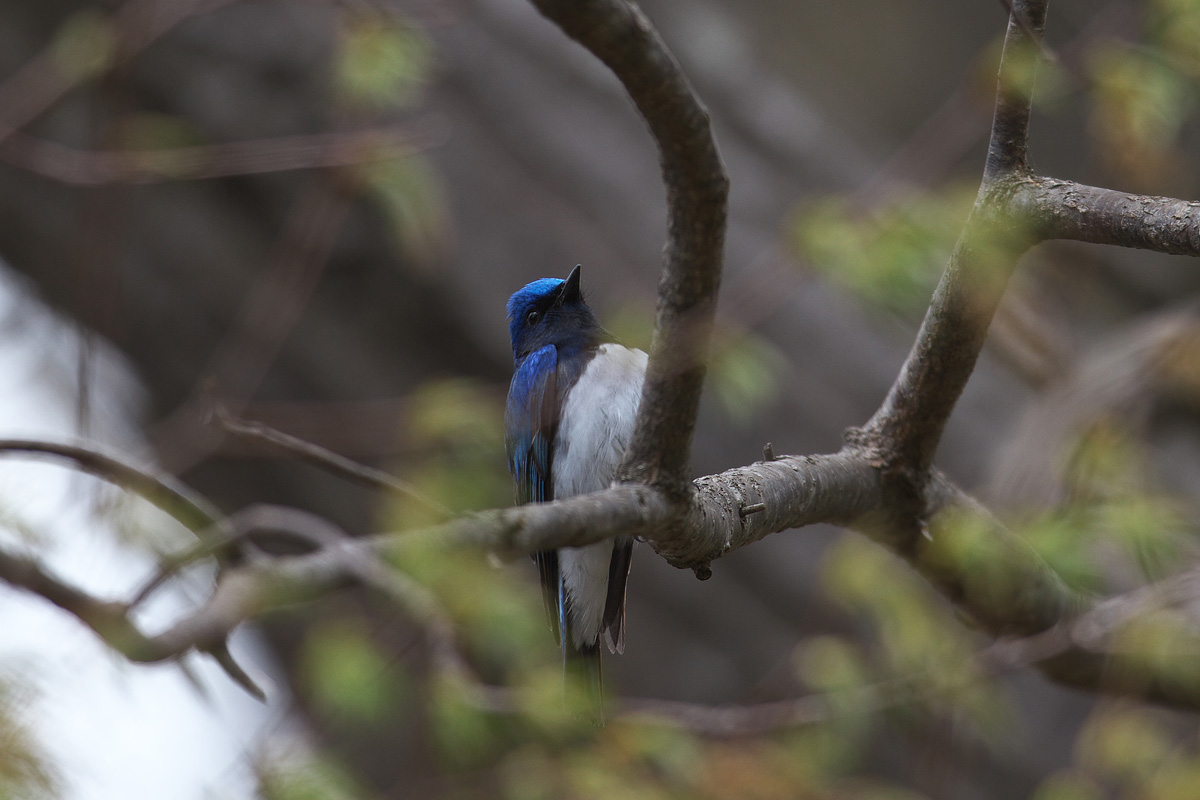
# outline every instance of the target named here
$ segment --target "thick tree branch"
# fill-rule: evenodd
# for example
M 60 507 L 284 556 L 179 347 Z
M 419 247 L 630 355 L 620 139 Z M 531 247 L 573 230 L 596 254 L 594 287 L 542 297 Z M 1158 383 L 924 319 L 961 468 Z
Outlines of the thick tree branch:
M 658 147 L 668 204 L 668 235 L 659 285 L 655 331 L 637 425 L 621 474 L 623 479 L 662 487 L 675 497 L 689 492 L 691 444 L 705 372 L 723 257 L 728 181 L 710 128 L 708 113 L 696 97 L 675 58 L 637 5 L 625 0 L 531 0 L 541 12 L 605 63 L 623 84 L 648 125 Z
M 160 634 L 145 634 L 128 618 L 137 601 L 119 604 L 89 596 L 45 570 L 33 559 L 0 550 L 0 579 L 42 596 L 71 613 L 133 662 L 153 662 L 176 658 L 192 650 L 213 653 L 223 665 L 229 660 L 224 644 L 236 627 L 264 613 L 356 583 L 376 588 L 412 613 L 429 631 L 440 670 L 465 678 L 482 705 L 501 712 L 509 708 L 506 699 L 474 678 L 454 642 L 453 627 L 426 590 L 388 566 L 397 552 L 424 541 L 446 547 L 486 548 L 505 556 L 594 542 L 620 534 L 641 534 L 674 564 L 705 571 L 709 561 L 779 530 L 820 522 L 851 524 L 873 534 L 888 510 L 879 474 L 864 452 L 851 447 L 830 456 L 788 456 L 699 479 L 683 526 L 668 526 L 679 507 L 658 488 L 621 484 L 603 492 L 553 502 L 482 512 L 424 530 L 351 539 L 326 520 L 295 510 L 254 507 L 224 521 L 234 540 L 262 531 L 294 536 L 313 549 L 302 555 L 278 558 L 245 552 L 241 564 L 223 569 L 208 600 Z M 1034 634 L 1091 618 L 1092 603 L 1068 589 L 1019 537 L 996 523 L 967 496 L 935 472 L 928 491 L 933 521 L 908 560 L 932 583 L 992 633 Z M 1165 674 L 1112 670 L 1113 659 L 1127 658 L 1115 642 L 1094 635 L 1086 641 L 1076 637 L 1045 653 L 1043 668 L 1055 679 L 1097 691 L 1144 694 L 1177 706 L 1200 708 L 1200 688 L 1171 681 Z M 96 456 L 77 446 L 9 442 L 9 451 L 63 456 L 107 479 L 149 494 L 164 492 L 161 481 L 107 456 Z M 713 725 L 739 727 L 802 722 L 808 710 L 784 707 L 719 715 Z M 1200 598 L 1185 593 L 1200 584 L 1179 578 L 1170 590 L 1169 601 L 1200 620 Z M 1200 648 L 1200 623 L 1194 620 L 1179 646 Z M 166 511 L 194 515 L 197 511 L 182 503 L 162 503 Z M 232 677 L 257 692 L 243 670 L 226 664 Z M 1112 602 L 1094 608 L 1114 609 Z
M 1042 240 L 1062 239 L 1148 250 L 1170 254 L 1200 256 L 1200 202 L 1125 193 L 1047 177 L 1024 176 L 1016 184 L 1008 202 L 1012 213 Z
M 909 357 L 881 406 L 866 427 L 868 444 L 878 449 L 886 467 L 885 476 L 896 497 L 901 516 L 922 514 L 921 488 L 949 416 L 970 377 L 996 309 L 1019 256 L 1034 242 L 1006 212 L 1005 199 L 1012 190 L 1009 184 L 1025 170 L 1034 70 L 1029 69 L 1031 41 L 1028 29 L 1040 39 L 1045 23 L 1047 0 L 1026 0 L 1014 2 L 1002 55 L 989 151 L 979 195 L 941 280 Z M 901 538 L 911 538 L 914 528 L 910 524 Z

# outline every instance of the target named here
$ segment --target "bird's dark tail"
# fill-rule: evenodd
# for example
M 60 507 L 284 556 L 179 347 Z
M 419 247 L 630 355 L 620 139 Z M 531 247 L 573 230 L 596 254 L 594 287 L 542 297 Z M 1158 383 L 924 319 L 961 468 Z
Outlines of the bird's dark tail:
M 582 714 L 598 725 L 604 725 L 604 708 L 601 655 L 598 645 L 594 643 L 577 649 L 569 647 L 564 649 L 564 671 L 568 695 L 578 697 Z
M 580 713 L 597 725 L 604 725 L 604 707 L 601 653 L 598 641 L 579 646 L 575 645 L 570 616 L 566 610 L 565 590 L 560 583 L 558 605 L 560 639 L 563 657 L 565 687 L 568 698 L 578 698 Z

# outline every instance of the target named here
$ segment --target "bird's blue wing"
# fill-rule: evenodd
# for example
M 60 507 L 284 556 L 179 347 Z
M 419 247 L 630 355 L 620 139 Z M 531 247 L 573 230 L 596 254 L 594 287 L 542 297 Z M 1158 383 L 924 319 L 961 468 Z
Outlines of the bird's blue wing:
M 530 355 L 515 373 L 510 386 L 506 410 L 506 447 L 510 472 L 514 480 L 517 503 L 544 502 L 554 499 L 551 458 L 558 421 L 557 352 L 555 346 L 547 346 Z M 550 550 L 536 553 L 534 558 L 538 566 L 547 614 L 556 637 L 562 639 L 560 631 L 563 626 L 565 607 L 562 593 L 557 552 Z
M 505 424 L 509 470 L 514 480 L 518 503 L 543 502 L 553 500 L 553 484 L 551 476 L 552 447 L 558 419 L 557 398 L 557 349 L 552 346 L 546 346 L 527 357 L 512 378 L 507 402 Z

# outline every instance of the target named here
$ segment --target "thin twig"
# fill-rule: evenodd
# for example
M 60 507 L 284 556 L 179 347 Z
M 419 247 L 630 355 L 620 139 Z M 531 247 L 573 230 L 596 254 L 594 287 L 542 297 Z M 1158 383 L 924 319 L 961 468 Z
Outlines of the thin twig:
M 189 398 L 157 425 L 153 438 L 162 463 L 174 471 L 183 471 L 211 453 L 221 441 L 217 432 L 197 425 L 214 395 L 237 413 L 253 395 L 307 307 L 351 209 L 351 198 L 327 176 L 318 175 L 295 201 L 269 267 L 255 282 Z
M 221 403 L 215 403 L 213 409 L 215 418 L 223 430 L 243 439 L 265 443 L 295 456 L 299 459 L 357 483 L 373 488 L 380 488 L 413 500 L 444 518 L 453 515 L 449 509 L 421 492 L 412 484 L 384 471 L 359 463 L 320 446 L 280 431 L 260 422 L 235 418 Z

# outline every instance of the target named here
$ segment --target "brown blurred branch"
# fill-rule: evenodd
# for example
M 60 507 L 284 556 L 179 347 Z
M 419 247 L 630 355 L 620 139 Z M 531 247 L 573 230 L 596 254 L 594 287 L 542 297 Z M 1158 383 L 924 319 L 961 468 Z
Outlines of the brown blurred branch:
M 429 134 L 398 128 L 293 136 L 222 144 L 141 150 L 92 151 L 80 150 L 15 132 L 0 141 L 0 161 L 59 182 L 88 186 L 115 183 L 147 184 L 175 180 L 201 180 L 233 176 L 297 170 L 341 167 L 402 157 L 428 147 L 433 138 Z
M 1140 440 L 1147 433 L 1154 407 L 1165 399 L 1185 399 L 1200 374 L 1200 307 L 1195 302 L 1144 317 L 1103 338 L 1079 356 L 1073 368 L 1058 375 L 1056 380 L 1025 412 L 1017 430 L 996 462 L 995 476 L 989 483 L 991 500 L 1005 508 L 1028 510 L 1052 509 L 1072 500 L 1073 487 L 1072 460 L 1062 457 L 1098 426 L 1114 426 Z
M 96 76 L 88 69 L 74 74 L 64 71 L 52 44 L 21 67 L 18 71 L 0 85 L 0 142 L 4 141 L 47 111 L 77 86 Z M 109 64 L 99 65 L 105 69 L 127 62 L 172 29 L 192 17 L 208 13 L 228 4 L 234 0 L 185 0 L 175 3 L 165 3 L 160 0 L 130 0 L 111 16 L 113 53 Z
M 974 207 L 939 284 L 913 348 L 883 403 L 866 427 L 866 440 L 879 450 L 889 485 L 908 514 L 921 515 L 921 488 L 944 427 L 973 370 L 993 316 L 1019 256 L 1034 244 L 1005 213 L 1003 201 L 1013 181 L 1024 175 L 1033 82 L 1032 70 L 1022 71 L 1019 63 L 1030 38 L 1016 21 L 1010 21 L 1001 62 L 992 130 L 983 181 Z M 1016 10 L 1039 37 L 1044 27 L 1046 0 L 1030 0 L 1016 3 Z M 912 537 L 915 527 L 910 523 L 905 537 Z
M 1133 665 L 1132 681 L 1109 675 L 1100 682 L 1110 691 L 1130 690 L 1140 696 L 1154 696 L 1162 691 L 1152 672 L 1145 671 L 1146 655 L 1121 639 L 1138 625 L 1154 625 L 1162 619 L 1177 627 L 1181 621 L 1172 613 L 1182 611 L 1191 628 L 1176 640 L 1174 655 L 1183 663 L 1192 663 L 1200 653 L 1200 566 L 1165 581 L 1105 600 L 1089 611 L 1031 636 L 998 640 L 975 654 L 963 665 L 947 665 L 947 673 L 963 676 L 955 682 L 961 685 L 1035 666 L 1062 683 L 1095 691 L 1097 684 L 1094 663 L 1085 668 L 1084 655 L 1102 654 L 1124 660 L 1126 672 Z M 753 735 L 828 721 L 838 715 L 837 708 L 852 708 L 861 713 L 872 713 L 936 697 L 928 690 L 928 675 L 913 675 L 841 690 L 835 694 L 821 693 L 759 704 L 714 706 L 649 699 L 625 698 L 621 705 L 621 719 L 625 721 L 674 724 L 700 735 L 719 738 Z
M 337 182 L 324 175 L 317 175 L 294 202 L 269 266 L 256 280 L 189 399 L 158 424 L 154 434 L 156 449 L 168 469 L 180 472 L 196 463 L 220 444 L 220 434 L 198 424 L 215 397 L 233 413 L 239 413 L 254 393 L 307 306 L 350 212 L 352 199 Z

